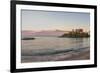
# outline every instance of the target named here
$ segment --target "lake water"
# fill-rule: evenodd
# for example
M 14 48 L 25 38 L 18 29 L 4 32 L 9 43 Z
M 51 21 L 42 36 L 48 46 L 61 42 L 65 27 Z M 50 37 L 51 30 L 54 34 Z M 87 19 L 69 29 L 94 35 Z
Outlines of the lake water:
M 28 62 L 28 58 L 30 62 L 35 61 L 42 61 L 43 58 L 43 61 L 47 61 L 46 58 L 49 57 L 51 58 L 49 59 L 48 60 L 48 61 L 52 59 L 51 56 L 53 57 L 55 55 L 57 57 L 58 57 L 57 55 L 62 53 L 66 53 L 69 52 L 74 51 L 75 54 L 75 51 L 82 51 L 88 49 L 89 51 L 90 43 L 90 39 L 88 38 L 66 38 L 52 37 L 33 37 L 36 39 L 30 40 L 22 40 L 22 47 L 21 52 L 22 58 L 22 62 L 25 62 L 26 59 Z

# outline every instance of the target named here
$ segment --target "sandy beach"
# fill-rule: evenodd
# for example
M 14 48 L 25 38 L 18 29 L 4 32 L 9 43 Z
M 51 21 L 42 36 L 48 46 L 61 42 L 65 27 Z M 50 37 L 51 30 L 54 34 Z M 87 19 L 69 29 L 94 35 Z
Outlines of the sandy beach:
M 35 62 L 39 62 L 52 61 L 63 61 L 67 60 L 65 61 L 72 60 L 86 60 L 90 59 L 90 53 L 89 49 L 86 49 L 82 51 L 74 51 L 62 53 L 60 53 L 52 55 L 45 55 L 39 56 L 41 55 L 37 56 L 39 55 L 35 56 L 22 56 L 22 61 L 21 59 L 22 63 Z

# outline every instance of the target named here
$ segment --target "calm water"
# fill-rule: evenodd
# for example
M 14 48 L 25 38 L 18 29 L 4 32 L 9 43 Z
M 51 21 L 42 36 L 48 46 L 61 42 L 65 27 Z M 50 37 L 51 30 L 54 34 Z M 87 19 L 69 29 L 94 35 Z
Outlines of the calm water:
M 52 54 L 56 55 L 54 54 L 59 53 L 61 52 L 62 54 L 65 50 L 67 52 L 69 50 L 82 50 L 86 49 L 90 47 L 90 39 L 88 38 L 65 38 L 51 37 L 33 37 L 36 39 L 32 40 L 22 40 L 22 46 L 21 53 L 24 59 L 21 60 L 23 60 L 28 59 L 25 57 L 30 56 L 41 56 L 41 55 L 45 56 L 46 54 L 46 56 Z

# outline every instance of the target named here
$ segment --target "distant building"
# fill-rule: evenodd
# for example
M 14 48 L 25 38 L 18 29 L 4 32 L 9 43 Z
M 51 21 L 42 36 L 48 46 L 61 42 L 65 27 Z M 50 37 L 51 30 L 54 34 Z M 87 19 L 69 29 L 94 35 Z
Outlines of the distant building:
M 83 29 L 76 29 L 76 32 L 81 33 L 83 33 Z
M 73 34 L 75 32 L 79 33 L 83 33 L 83 29 L 72 29 Z

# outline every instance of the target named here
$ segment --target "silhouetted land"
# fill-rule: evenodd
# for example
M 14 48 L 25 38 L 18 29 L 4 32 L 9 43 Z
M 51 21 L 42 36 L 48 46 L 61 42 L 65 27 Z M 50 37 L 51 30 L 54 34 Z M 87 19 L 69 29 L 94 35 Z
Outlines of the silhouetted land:
M 75 33 L 71 34 L 73 33 L 67 33 L 69 34 L 64 34 L 61 36 L 59 37 L 65 37 L 76 38 L 80 38 L 89 37 L 91 36 L 87 33 Z
M 36 38 L 22 38 L 22 40 L 34 40 Z
M 89 33 L 85 32 L 84 33 L 82 29 L 76 29 L 75 31 L 71 31 L 68 33 L 66 33 L 59 37 L 63 37 L 76 38 L 83 38 L 90 37 Z

